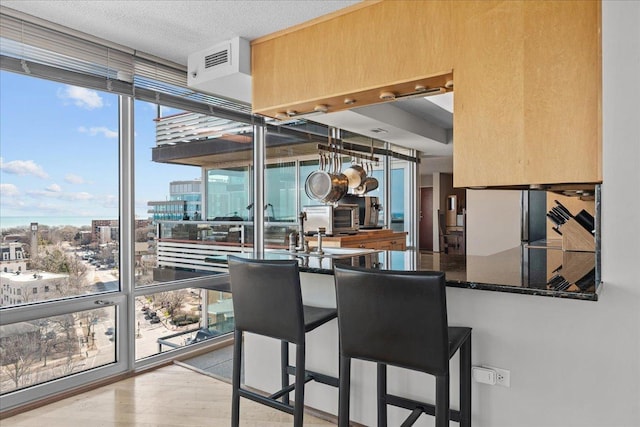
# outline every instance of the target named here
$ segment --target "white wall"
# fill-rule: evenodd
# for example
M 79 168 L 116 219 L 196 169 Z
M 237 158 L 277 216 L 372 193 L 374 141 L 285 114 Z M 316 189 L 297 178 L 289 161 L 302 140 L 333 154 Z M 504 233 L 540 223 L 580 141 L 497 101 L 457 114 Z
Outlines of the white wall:
M 433 187 L 433 175 L 431 174 L 424 174 L 420 175 L 419 187 Z

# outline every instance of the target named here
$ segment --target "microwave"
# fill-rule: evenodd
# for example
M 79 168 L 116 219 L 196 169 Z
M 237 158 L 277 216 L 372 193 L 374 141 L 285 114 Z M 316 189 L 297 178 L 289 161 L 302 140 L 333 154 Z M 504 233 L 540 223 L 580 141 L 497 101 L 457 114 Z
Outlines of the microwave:
M 375 196 L 367 196 L 347 195 L 338 203 L 354 204 L 359 207 L 359 229 L 371 229 L 382 228 L 378 225 L 379 221 L 379 214 L 382 209 L 382 207 L 379 202 L 379 198 Z
M 304 217 L 303 226 L 305 235 L 312 235 L 317 233 L 319 228 L 324 228 L 326 235 L 330 236 L 340 234 L 354 234 L 358 232 L 359 228 L 359 209 L 357 204 L 340 204 L 338 205 L 312 205 L 303 207 Z

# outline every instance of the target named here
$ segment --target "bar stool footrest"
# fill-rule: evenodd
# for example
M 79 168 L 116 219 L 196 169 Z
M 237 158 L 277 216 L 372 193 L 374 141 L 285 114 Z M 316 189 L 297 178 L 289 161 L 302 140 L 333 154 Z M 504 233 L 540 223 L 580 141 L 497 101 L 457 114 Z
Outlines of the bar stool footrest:
M 414 411 L 417 408 L 428 415 L 435 416 L 435 405 L 418 401 L 411 399 L 390 394 L 386 394 L 385 399 L 387 404 L 406 409 Z M 449 411 L 449 416 L 450 420 L 456 422 L 460 422 L 460 411 L 451 409 Z
M 269 396 L 270 399 L 277 399 L 295 390 L 295 383 L 292 383 L 279 391 Z M 306 375 L 304 381 L 305 384 L 313 379 L 310 375 Z
M 309 370 L 305 370 L 306 378 L 305 376 L 305 382 L 312 380 L 316 381 L 316 382 L 335 387 L 339 387 L 339 378 Z M 290 375 L 295 375 L 295 367 L 291 366 L 287 366 L 287 373 Z M 306 379 L 308 376 L 311 379 Z
M 240 388 L 236 391 L 238 391 L 239 396 L 246 398 L 273 408 L 290 414 L 294 414 L 294 407 L 283 403 L 266 396 L 264 396 L 255 392 Z

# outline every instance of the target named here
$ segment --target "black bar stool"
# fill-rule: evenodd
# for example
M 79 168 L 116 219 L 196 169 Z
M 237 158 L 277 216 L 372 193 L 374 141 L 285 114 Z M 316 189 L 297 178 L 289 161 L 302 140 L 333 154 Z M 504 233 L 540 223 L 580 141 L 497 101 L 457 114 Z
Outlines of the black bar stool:
M 302 300 L 298 264 L 296 260 L 259 260 L 228 256 L 228 262 L 235 321 L 233 366 L 232 421 L 231 426 L 239 426 L 240 397 L 244 397 L 294 415 L 294 426 L 301 427 L 303 420 L 305 383 L 313 380 L 338 388 L 338 378 L 311 371 L 305 369 L 305 334 L 337 317 L 336 309 L 316 307 L 303 305 Z M 268 397 L 242 388 L 240 382 L 243 333 L 245 331 L 281 340 L 281 363 L 282 389 Z M 295 367 L 289 365 L 288 343 L 296 344 L 296 362 Z M 289 405 L 289 393 L 295 390 L 294 405 Z M 294 375 L 295 380 L 294 384 L 289 384 L 289 375 Z
M 450 419 L 459 422 L 461 427 L 471 427 L 471 327 L 448 327 L 446 304 L 445 277 L 443 272 L 407 272 L 364 269 L 355 267 L 334 266 L 337 302 L 340 349 L 339 427 L 347 427 L 349 423 L 350 367 L 352 358 L 377 362 L 378 426 L 387 426 L 387 405 L 397 406 L 413 411 L 401 426 L 411 426 L 423 412 L 436 417 L 436 427 L 448 427 Z M 416 401 L 386 393 L 386 365 L 391 365 L 427 373 L 436 376 L 436 405 Z M 460 348 L 460 411 L 451 410 L 449 402 L 449 360 Z

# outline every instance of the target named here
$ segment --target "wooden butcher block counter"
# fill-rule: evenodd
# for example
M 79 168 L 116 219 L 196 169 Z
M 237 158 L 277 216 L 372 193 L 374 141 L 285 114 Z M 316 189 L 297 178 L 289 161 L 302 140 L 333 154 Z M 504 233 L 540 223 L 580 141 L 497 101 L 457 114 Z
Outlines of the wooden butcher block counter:
M 362 230 L 357 234 L 351 235 L 325 236 L 321 239 L 323 247 L 345 248 L 365 248 L 381 250 L 406 250 L 406 238 L 407 232 L 398 232 L 388 229 L 377 229 L 375 230 Z M 314 236 L 306 236 L 310 247 L 312 248 L 317 246 L 317 238 Z

